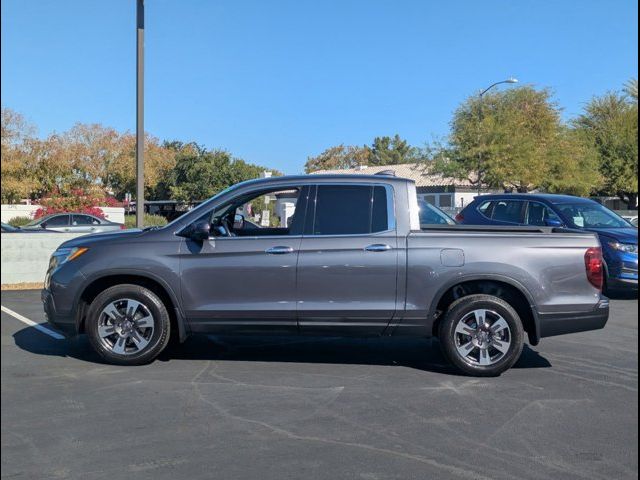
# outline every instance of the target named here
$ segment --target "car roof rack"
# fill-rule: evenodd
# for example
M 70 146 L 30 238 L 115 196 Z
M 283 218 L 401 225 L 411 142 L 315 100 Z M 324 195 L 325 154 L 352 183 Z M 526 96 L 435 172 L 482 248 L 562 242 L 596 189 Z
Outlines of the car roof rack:
M 396 172 L 395 171 L 391 169 L 387 169 L 376 173 L 373 175 L 380 176 L 391 176 L 395 177 L 396 176 Z

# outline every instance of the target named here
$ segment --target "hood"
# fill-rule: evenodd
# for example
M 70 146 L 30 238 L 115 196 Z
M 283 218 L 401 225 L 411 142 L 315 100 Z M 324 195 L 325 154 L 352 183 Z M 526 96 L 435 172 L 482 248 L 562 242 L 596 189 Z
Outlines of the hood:
M 627 228 L 608 228 L 584 229 L 598 234 L 600 236 L 604 236 L 614 240 L 621 243 L 632 244 L 638 244 L 638 229 L 631 227 Z
M 131 240 L 131 239 L 143 236 L 149 232 L 138 229 L 126 229 L 128 230 L 123 230 L 100 233 L 90 234 L 77 237 L 60 244 L 60 248 L 65 247 L 89 246 L 103 243 L 107 243 Z

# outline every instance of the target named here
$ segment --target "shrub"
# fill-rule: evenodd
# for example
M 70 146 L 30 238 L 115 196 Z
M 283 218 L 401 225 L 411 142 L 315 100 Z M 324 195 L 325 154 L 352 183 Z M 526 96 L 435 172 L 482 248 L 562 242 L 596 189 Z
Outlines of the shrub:
M 39 218 L 45 215 L 56 213 L 73 212 L 78 212 L 90 214 L 101 218 L 105 217 L 104 213 L 100 206 L 114 207 L 121 206 L 123 204 L 112 197 L 102 197 L 91 194 L 81 189 L 74 189 L 69 196 L 49 196 L 42 198 L 39 202 L 40 208 L 34 213 L 34 218 Z
M 13 226 L 16 227 L 20 227 L 25 225 L 32 221 L 31 217 L 25 216 L 19 216 L 11 218 L 8 222 L 8 224 Z
M 157 226 L 165 226 L 168 222 L 166 218 L 160 215 L 146 214 L 144 216 L 144 227 Z M 125 215 L 125 224 L 126 228 L 136 228 L 136 215 Z

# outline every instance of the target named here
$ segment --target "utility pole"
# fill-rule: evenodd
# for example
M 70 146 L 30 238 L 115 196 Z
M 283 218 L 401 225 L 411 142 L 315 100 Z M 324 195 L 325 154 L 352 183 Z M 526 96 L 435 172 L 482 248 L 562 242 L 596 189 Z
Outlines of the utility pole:
M 136 228 L 144 228 L 144 0 L 137 0 L 137 17 L 136 28 L 137 36 L 136 75 Z

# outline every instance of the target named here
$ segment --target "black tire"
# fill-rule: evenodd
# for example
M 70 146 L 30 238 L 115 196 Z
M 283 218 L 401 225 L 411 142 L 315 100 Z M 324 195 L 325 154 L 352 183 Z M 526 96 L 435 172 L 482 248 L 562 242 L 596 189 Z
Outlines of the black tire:
M 170 336 L 170 318 L 166 307 L 160 298 L 149 289 L 134 284 L 123 284 L 108 288 L 99 294 L 90 305 L 85 321 L 85 330 L 94 349 L 103 359 L 109 363 L 119 365 L 140 365 L 149 363 L 155 359 L 168 344 Z M 115 353 L 106 346 L 98 333 L 98 329 L 103 309 L 111 303 L 121 299 L 130 299 L 141 303 L 153 317 L 153 330 L 146 346 L 137 352 L 126 354 Z
M 449 361 L 465 374 L 482 377 L 497 376 L 512 367 L 520 356 L 523 348 L 524 333 L 521 320 L 515 309 L 506 300 L 490 295 L 478 294 L 464 297 L 452 303 L 439 326 L 438 335 L 443 352 Z M 489 365 L 480 365 L 470 361 L 457 351 L 455 330 L 458 322 L 470 313 L 481 309 L 495 311 L 508 323 L 510 334 L 510 344 L 508 350 L 496 363 Z

